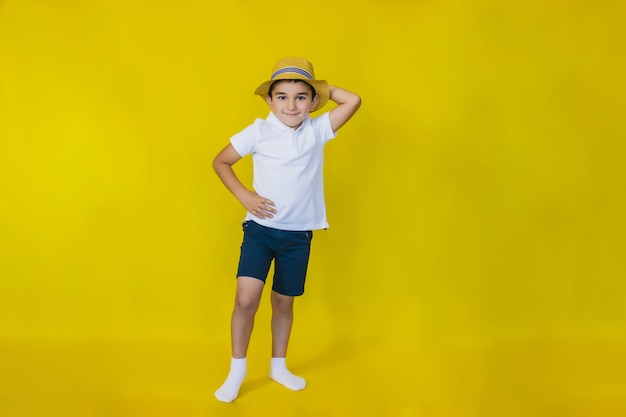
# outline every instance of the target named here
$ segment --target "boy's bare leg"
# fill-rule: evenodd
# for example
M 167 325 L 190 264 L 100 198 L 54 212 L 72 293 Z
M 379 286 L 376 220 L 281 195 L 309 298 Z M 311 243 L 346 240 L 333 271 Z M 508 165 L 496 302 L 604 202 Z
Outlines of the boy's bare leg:
M 272 357 L 270 374 L 270 378 L 290 389 L 297 391 L 305 388 L 306 382 L 304 379 L 293 374 L 286 368 L 286 354 L 293 321 L 293 309 L 294 297 L 282 295 L 272 290 L 271 296 L 272 310 Z
M 237 290 L 231 322 L 231 331 L 232 353 L 233 358 L 246 358 L 247 351 L 253 327 L 255 315 L 258 309 L 264 285 L 264 282 L 258 279 L 250 277 L 239 277 L 237 281 Z
M 215 396 L 221 401 L 226 402 L 231 402 L 236 398 L 247 371 L 246 356 L 249 343 L 254 323 L 254 318 L 259 305 L 260 300 L 263 289 L 264 282 L 258 279 L 249 277 L 239 277 L 237 281 L 237 289 L 234 307 L 231 320 L 231 332 L 232 354 L 231 364 L 229 374 L 223 385 L 215 392 Z

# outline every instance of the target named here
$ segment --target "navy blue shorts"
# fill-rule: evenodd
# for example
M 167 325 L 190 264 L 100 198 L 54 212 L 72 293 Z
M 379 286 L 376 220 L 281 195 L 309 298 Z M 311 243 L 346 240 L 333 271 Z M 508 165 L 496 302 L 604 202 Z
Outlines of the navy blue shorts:
M 243 276 L 256 278 L 265 282 L 272 262 L 274 259 L 274 274 L 272 290 L 280 294 L 290 296 L 298 296 L 303 294 L 310 252 L 311 242 L 313 235 L 312 231 L 286 231 L 263 226 L 253 221 L 245 221 L 242 226 L 244 234 L 237 274 L 238 278 Z

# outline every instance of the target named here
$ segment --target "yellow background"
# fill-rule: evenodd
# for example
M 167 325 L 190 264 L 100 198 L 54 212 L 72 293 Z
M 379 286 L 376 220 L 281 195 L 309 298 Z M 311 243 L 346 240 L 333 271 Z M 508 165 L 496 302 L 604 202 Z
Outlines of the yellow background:
M 0 0 L 0 416 L 99 416 L 339 416 L 619 416 L 626 414 L 626 288 L 624 198 L 626 9 L 622 1 L 527 0 L 319 1 L 311 3 L 164 1 Z M 286 55 L 307 56 L 314 64 L 318 77 L 361 94 L 364 106 L 326 149 L 326 180 L 330 230 L 316 233 L 306 293 L 298 302 L 288 364 L 310 384 L 297 394 L 269 382 L 269 308 L 265 296 L 250 348 L 248 377 L 235 404 L 220 404 L 212 395 L 228 372 L 229 326 L 243 209 L 213 174 L 209 163 L 232 135 L 269 111 L 252 90 L 268 77 L 275 60 Z M 236 165 L 243 181 L 250 182 L 250 159 Z

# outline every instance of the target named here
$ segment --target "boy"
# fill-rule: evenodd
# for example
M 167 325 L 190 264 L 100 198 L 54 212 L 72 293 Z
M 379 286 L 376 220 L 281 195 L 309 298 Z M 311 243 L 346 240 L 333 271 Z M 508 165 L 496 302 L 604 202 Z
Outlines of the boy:
M 229 375 L 224 383 L 214 394 L 220 401 L 231 402 L 236 398 L 246 374 L 246 356 L 255 317 L 270 264 L 274 259 L 275 269 L 271 296 L 272 314 L 272 354 L 270 378 L 294 391 L 304 389 L 306 381 L 290 372 L 284 363 L 293 320 L 293 298 L 303 294 L 313 230 L 327 228 L 322 174 L 324 144 L 335 136 L 336 131 L 350 119 L 360 106 L 360 97 L 343 89 L 328 85 L 324 80 L 315 80 L 312 64 L 304 58 L 286 57 L 278 61 L 269 80 L 260 85 L 255 92 L 267 102 L 271 111 L 266 119 L 257 119 L 255 123 L 232 137 L 229 144 L 214 159 L 213 166 L 219 178 L 248 211 L 243 226 L 244 234 L 237 276 L 237 289 L 231 321 L 232 358 Z M 247 189 L 234 174 L 232 165 L 248 154 L 253 154 L 253 190 Z M 309 118 L 309 113 L 321 108 L 330 99 L 338 104 L 334 109 L 314 119 Z

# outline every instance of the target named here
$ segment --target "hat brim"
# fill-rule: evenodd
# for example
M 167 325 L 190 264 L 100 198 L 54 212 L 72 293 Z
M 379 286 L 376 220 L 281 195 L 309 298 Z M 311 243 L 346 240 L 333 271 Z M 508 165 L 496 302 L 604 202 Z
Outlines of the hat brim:
M 324 80 L 313 80 L 289 76 L 289 74 L 285 74 L 284 76 L 279 76 L 272 80 L 269 80 L 263 83 L 256 89 L 254 94 L 259 95 L 264 101 L 268 94 L 270 86 L 275 82 L 282 80 L 291 80 L 295 79 L 303 81 L 311 85 L 315 90 L 318 97 L 319 95 L 319 100 L 313 111 L 316 111 L 322 108 L 329 100 L 330 95 L 328 83 Z

